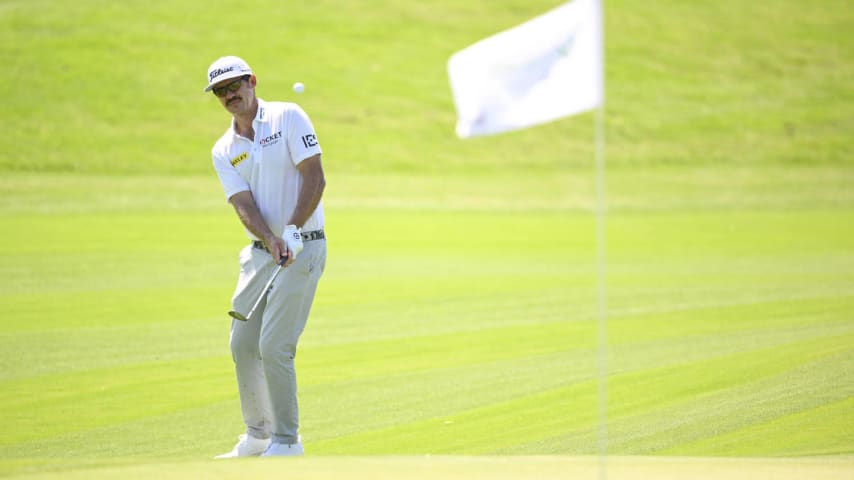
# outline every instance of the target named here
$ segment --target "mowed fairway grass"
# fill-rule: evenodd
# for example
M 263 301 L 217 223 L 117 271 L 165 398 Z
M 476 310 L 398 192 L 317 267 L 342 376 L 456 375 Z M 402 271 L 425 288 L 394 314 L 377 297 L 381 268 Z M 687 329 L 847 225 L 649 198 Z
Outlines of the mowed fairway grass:
M 596 463 L 575 456 L 597 454 L 598 395 L 595 218 L 583 209 L 500 209 L 502 180 L 484 177 L 481 189 L 496 188 L 491 201 L 451 199 L 446 207 L 409 209 L 401 196 L 396 207 L 347 207 L 351 198 L 335 193 L 335 185 L 370 181 L 362 177 L 331 177 L 329 201 L 330 262 L 298 357 L 305 445 L 310 455 L 413 455 L 412 460 L 302 463 L 308 475 L 326 475 L 340 465 L 371 478 L 388 468 L 429 469 L 423 455 L 436 455 L 437 478 L 478 470 L 494 476 L 509 472 L 596 471 Z M 245 242 L 213 176 L 180 178 L 13 175 L 2 180 L 3 187 L 28 203 L 3 201 L 2 274 L 2 393 L 0 407 L 6 433 L 0 440 L 0 469 L 14 478 L 57 471 L 86 478 L 134 475 L 144 479 L 152 469 L 198 473 L 204 478 L 237 478 L 239 469 L 197 463 L 229 448 L 241 426 L 227 345 L 229 296 L 233 287 L 237 251 Z M 685 209 L 676 202 L 656 210 L 619 209 L 608 217 L 608 451 L 616 456 L 767 457 L 838 456 L 836 460 L 792 464 L 850 473 L 854 406 L 854 229 L 849 208 L 821 206 L 828 188 L 844 200 L 847 177 L 775 196 L 805 203 L 805 209 Z M 698 464 L 661 462 L 659 473 L 680 477 L 683 468 L 714 472 L 717 460 L 705 459 Z M 636 458 L 614 459 L 614 478 L 637 478 Z M 446 455 L 525 455 L 492 463 L 448 459 Z M 424 191 L 407 191 L 414 198 L 439 188 L 440 180 L 423 177 Z M 663 185 L 685 174 L 667 168 L 657 173 Z M 611 183 L 630 187 L 631 172 L 616 172 Z M 116 196 L 113 202 L 85 193 L 91 188 Z M 616 203 L 640 196 L 613 193 Z M 785 467 L 759 463 L 755 472 Z M 531 191 L 532 203 L 552 195 Z M 531 456 L 572 455 L 557 461 Z M 734 470 L 723 462 L 721 475 Z
M 558 5 L 547 0 L 275 3 L 259 0 L 201 6 L 196 1 L 0 1 L 0 90 L 5 133 L 0 140 L 0 477 L 18 479 L 353 478 L 469 479 L 474 478 L 837 479 L 854 477 L 854 104 L 853 11 L 846 1 L 605 1 L 607 212 L 604 251 L 597 248 L 596 185 L 593 167 L 593 115 L 585 114 L 509 135 L 461 141 L 453 136 L 454 113 L 444 65 L 452 52 Z M 228 343 L 228 310 L 245 236 L 210 167 L 209 149 L 228 123 L 215 98 L 201 93 L 207 64 L 225 53 L 243 55 L 256 70 L 262 99 L 298 101 L 312 116 L 324 151 L 329 262 L 297 358 L 305 458 L 216 462 L 210 458 L 229 449 L 243 430 Z M 296 97 L 289 85 L 304 81 L 307 93 Z M 599 457 L 604 432 L 608 457 Z

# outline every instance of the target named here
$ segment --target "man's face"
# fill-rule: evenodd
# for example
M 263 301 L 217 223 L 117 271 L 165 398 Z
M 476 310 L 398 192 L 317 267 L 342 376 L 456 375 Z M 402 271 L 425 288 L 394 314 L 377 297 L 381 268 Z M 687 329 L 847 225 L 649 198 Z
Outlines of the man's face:
M 256 80 L 254 75 L 247 77 L 246 76 L 225 80 L 216 84 L 212 90 L 219 100 L 228 111 L 234 115 L 238 115 L 251 109 L 253 104 Z

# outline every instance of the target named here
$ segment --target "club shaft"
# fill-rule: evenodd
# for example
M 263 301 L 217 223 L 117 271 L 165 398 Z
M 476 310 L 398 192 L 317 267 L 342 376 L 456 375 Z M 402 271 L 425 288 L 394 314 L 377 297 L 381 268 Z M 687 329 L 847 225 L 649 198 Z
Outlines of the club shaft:
M 264 287 L 261 291 L 256 301 L 249 312 L 245 316 L 237 311 L 229 311 L 228 314 L 234 319 L 242 321 L 248 321 L 267 294 L 280 271 L 284 269 L 288 258 L 283 256 Z
M 249 319 L 265 297 L 271 286 L 280 272 L 284 268 L 277 265 L 273 273 L 259 295 L 255 303 L 250 310 L 246 316 L 247 319 Z

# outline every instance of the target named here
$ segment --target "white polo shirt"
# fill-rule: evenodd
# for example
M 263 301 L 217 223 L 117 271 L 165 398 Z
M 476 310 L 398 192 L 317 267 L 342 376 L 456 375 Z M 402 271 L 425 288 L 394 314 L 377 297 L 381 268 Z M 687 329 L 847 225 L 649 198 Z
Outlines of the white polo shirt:
M 273 233 L 281 235 L 296 206 L 299 192 L 303 179 L 296 166 L 303 160 L 321 152 L 314 129 L 306 113 L 296 103 L 268 102 L 258 99 L 259 107 L 253 123 L 255 134 L 254 141 L 236 134 L 233 123 L 212 148 L 213 165 L 222 184 L 227 199 L 241 191 L 251 191 L 262 216 Z M 303 231 L 321 230 L 324 225 L 323 207 L 321 202 L 303 227 Z M 246 230 L 250 239 L 259 240 L 252 233 Z

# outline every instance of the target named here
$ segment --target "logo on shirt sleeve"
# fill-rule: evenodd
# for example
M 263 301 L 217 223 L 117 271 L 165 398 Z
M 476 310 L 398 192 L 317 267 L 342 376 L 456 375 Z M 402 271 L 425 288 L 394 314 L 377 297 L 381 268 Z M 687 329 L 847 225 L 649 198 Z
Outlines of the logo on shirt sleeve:
M 318 142 L 315 134 L 309 134 L 302 137 L 301 138 L 303 143 L 306 148 L 314 147 L 318 145 Z
M 248 158 L 248 152 L 244 152 L 230 160 L 231 165 L 235 167 Z

